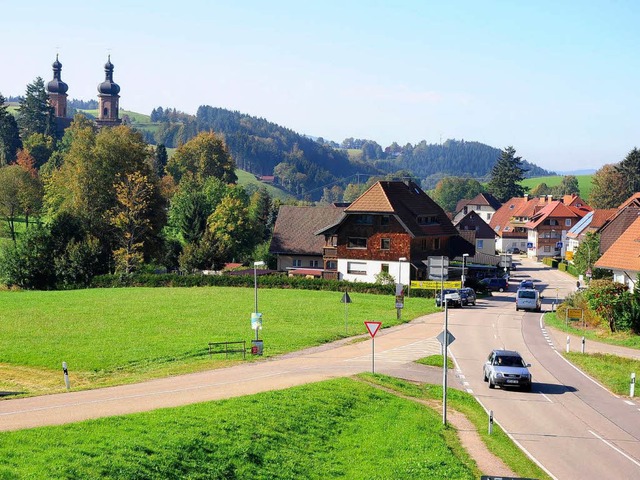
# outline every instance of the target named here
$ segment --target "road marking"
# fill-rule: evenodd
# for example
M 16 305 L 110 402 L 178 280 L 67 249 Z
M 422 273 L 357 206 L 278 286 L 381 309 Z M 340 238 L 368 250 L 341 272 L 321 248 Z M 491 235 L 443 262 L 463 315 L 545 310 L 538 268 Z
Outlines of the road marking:
M 625 400 L 625 404 L 626 403 L 632 406 L 635 406 L 635 403 L 631 401 L 627 400 Z
M 589 431 L 589 432 L 608 446 L 616 451 L 635 464 L 640 467 L 640 462 L 637 461 L 625 453 L 614 445 L 607 441 L 602 437 L 598 435 L 594 432 L 590 430 Z
M 541 392 L 540 391 L 540 395 L 542 395 L 549 403 L 553 403 L 553 401 L 545 394 Z

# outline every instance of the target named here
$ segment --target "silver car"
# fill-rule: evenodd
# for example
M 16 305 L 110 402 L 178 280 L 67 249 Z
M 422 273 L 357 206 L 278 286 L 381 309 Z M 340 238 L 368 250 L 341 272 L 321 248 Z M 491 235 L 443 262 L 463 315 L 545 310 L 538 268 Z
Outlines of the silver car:
M 483 377 L 484 381 L 489 383 L 489 388 L 493 389 L 497 385 L 501 387 L 517 387 L 527 391 L 531 391 L 532 383 L 532 377 L 528 369 L 531 365 L 526 363 L 522 358 L 518 352 L 507 350 L 493 350 L 489 355 L 483 367 Z

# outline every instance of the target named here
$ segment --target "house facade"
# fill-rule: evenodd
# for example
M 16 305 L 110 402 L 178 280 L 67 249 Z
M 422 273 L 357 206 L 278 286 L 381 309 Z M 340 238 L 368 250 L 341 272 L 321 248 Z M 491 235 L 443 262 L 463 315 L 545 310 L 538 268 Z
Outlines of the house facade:
M 634 291 L 637 287 L 638 276 L 640 273 L 640 241 L 640 217 L 636 217 L 629 227 L 621 234 L 594 264 L 596 268 L 612 270 L 613 274 L 612 280 L 626 285 L 630 291 Z
M 344 215 L 334 224 L 322 229 L 317 233 L 325 238 L 324 257 L 324 277 L 351 281 L 374 282 L 378 274 L 385 272 L 391 275 L 397 283 L 407 283 L 411 280 L 422 280 L 427 278 L 427 259 L 431 256 L 444 256 L 452 258 L 463 253 L 474 254 L 473 246 L 460 237 L 457 231 L 443 210 L 414 182 L 392 181 L 380 181 L 372 186 L 344 210 Z
M 454 224 L 459 223 L 469 212 L 474 212 L 480 216 L 485 222 L 489 223 L 495 213 L 502 205 L 494 196 L 489 193 L 482 193 L 470 200 L 464 199 L 459 201 L 456 206 L 456 209 L 453 220 Z
M 480 214 L 472 210 L 459 221 L 454 223 L 456 228 L 461 236 L 469 242 L 475 245 L 475 249 L 476 253 L 484 253 L 490 255 L 495 255 L 496 249 L 496 235 L 489 225 L 485 222 Z

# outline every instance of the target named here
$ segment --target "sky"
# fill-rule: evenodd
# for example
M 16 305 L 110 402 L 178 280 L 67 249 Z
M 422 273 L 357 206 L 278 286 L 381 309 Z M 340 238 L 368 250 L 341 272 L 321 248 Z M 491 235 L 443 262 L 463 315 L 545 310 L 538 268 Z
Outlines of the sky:
M 194 114 L 200 105 L 210 105 L 261 117 L 297 132 L 338 142 L 349 137 L 376 140 L 383 148 L 392 143 L 437 143 L 449 139 L 481 142 L 497 148 L 514 147 L 519 156 L 546 169 L 558 171 L 593 169 L 622 160 L 640 141 L 640 27 L 640 2 L 633 0 L 562 1 L 324 0 L 320 1 L 116 0 L 16 1 L 2 0 L 0 35 L 0 92 L 5 96 L 23 95 L 27 85 L 39 76 L 47 82 L 53 78 L 51 66 L 57 54 L 62 65 L 62 79 L 69 85 L 68 98 L 97 99 L 97 85 L 104 80 L 104 64 L 109 54 L 114 65 L 114 81 L 121 86 L 120 108 L 146 114 L 159 105 Z

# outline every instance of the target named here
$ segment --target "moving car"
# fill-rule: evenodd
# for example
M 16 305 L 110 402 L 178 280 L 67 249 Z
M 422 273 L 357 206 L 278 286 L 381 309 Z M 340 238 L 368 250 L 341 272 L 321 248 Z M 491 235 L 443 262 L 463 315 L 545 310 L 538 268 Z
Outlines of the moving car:
M 476 293 L 472 288 L 468 287 L 464 287 L 459 290 L 459 292 L 461 299 L 462 306 L 466 306 L 470 304 L 476 306 Z
M 522 280 L 520 283 L 520 284 L 519 288 L 524 289 L 535 289 L 534 284 L 532 280 Z
M 505 253 L 510 254 L 520 254 L 521 252 L 519 248 L 518 247 L 515 247 L 507 249 Z
M 532 382 L 532 377 L 528 369 L 531 365 L 526 363 L 517 351 L 505 350 L 492 350 L 487 359 L 483 367 L 483 380 L 489 383 L 489 388 L 492 389 L 497 385 L 501 387 L 518 387 L 531 392 Z
M 444 289 L 442 292 L 442 297 L 440 296 L 440 292 L 437 292 L 435 301 L 438 308 L 444 305 L 443 301 L 446 297 L 446 299 L 448 306 L 453 307 L 462 307 L 462 302 L 460 292 L 456 289 Z
M 541 298 L 540 294 L 537 290 L 530 288 L 519 288 L 516 293 L 516 311 L 523 310 L 530 310 L 539 312 L 541 309 Z
M 508 278 L 500 278 L 494 277 L 492 278 L 486 278 L 481 280 L 480 283 L 486 286 L 489 291 L 497 291 L 502 292 L 508 289 Z

